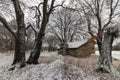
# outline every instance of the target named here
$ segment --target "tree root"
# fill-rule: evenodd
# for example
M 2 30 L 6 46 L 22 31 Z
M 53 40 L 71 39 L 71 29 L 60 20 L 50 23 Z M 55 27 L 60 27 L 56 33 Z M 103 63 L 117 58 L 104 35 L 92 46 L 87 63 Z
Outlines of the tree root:
M 25 62 L 28 64 L 39 64 L 38 61 L 28 60 Z
M 116 71 L 118 70 L 114 68 L 112 64 L 110 67 L 109 67 L 105 65 L 99 65 L 97 64 L 95 68 L 95 71 L 98 72 L 107 73 L 111 75 L 116 76 L 118 77 L 120 74 L 120 72 Z
M 15 63 L 17 64 L 14 64 L 11 66 L 12 67 L 7 70 L 10 71 L 11 71 L 23 68 L 25 65 L 24 63 L 24 65 L 20 63 Z

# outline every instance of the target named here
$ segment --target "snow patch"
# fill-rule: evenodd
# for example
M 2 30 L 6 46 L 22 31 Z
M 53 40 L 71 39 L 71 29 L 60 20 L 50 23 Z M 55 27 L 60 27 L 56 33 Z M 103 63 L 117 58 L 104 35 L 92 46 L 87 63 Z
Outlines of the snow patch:
M 68 48 L 77 48 L 81 46 L 87 42 L 87 40 L 80 40 L 82 41 L 70 42 L 68 44 Z

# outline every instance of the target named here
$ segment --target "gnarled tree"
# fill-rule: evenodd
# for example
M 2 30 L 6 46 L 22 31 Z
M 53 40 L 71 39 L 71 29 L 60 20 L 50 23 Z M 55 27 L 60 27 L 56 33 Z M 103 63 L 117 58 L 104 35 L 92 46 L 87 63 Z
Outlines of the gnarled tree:
M 75 39 L 79 39 L 78 40 L 83 37 L 84 38 L 86 38 L 86 34 L 87 36 L 88 37 L 86 28 L 84 24 L 85 24 L 84 21 L 85 23 L 85 19 L 83 19 L 83 17 L 78 15 L 80 14 L 76 11 L 72 11 L 67 9 L 63 9 L 58 11 L 57 11 L 55 15 L 54 13 L 54 17 L 56 18 L 52 18 L 51 23 L 47 30 L 48 32 L 52 34 L 57 38 L 60 43 L 67 42 L 71 42 L 75 40 Z
M 99 70 L 103 71 L 113 74 L 117 75 L 115 74 L 119 73 L 115 70 L 117 69 L 114 69 L 112 62 L 112 45 L 115 38 L 118 37 L 118 32 L 119 32 L 117 27 L 111 27 L 109 28 L 108 28 L 106 32 L 105 31 L 102 43 L 102 47 L 100 48 L 102 48 L 101 53 L 102 54 L 99 58 L 99 61 L 97 65 L 97 70 Z
M 10 27 L 6 20 L 6 19 L 1 16 L 0 17 L 0 22 L 2 22 L 2 23 L 9 32 L 14 36 L 15 40 L 15 51 L 13 63 L 12 62 L 13 67 L 10 69 L 14 70 L 16 68 L 20 68 L 25 66 L 25 31 L 24 16 L 22 9 L 21 11 L 21 7 L 19 1 L 20 0 L 11 0 L 13 3 L 16 15 L 17 27 L 17 32 L 15 33 Z
M 90 1 L 92 2 L 91 3 L 86 0 L 85 1 L 85 2 L 89 8 L 88 12 L 85 11 L 88 11 L 84 9 L 86 8 L 83 8 L 84 14 L 85 14 L 88 25 L 88 29 L 90 34 L 91 34 L 91 36 L 95 37 L 97 42 L 99 53 L 100 54 L 98 64 L 96 69 L 98 70 L 96 71 L 100 71 L 102 70 L 112 74 L 113 73 L 115 72 L 112 72 L 112 68 L 108 68 L 104 68 L 100 66 L 104 65 L 104 63 L 105 62 L 109 62 L 113 60 L 111 59 L 112 60 L 106 58 L 110 57 L 112 56 L 107 54 L 111 54 L 112 44 L 112 39 L 115 36 L 110 36 L 113 37 L 108 41 L 110 42 L 105 42 L 105 38 L 107 37 L 111 37 L 107 35 L 108 34 L 104 32 L 106 31 L 108 26 L 111 24 L 113 18 L 117 16 L 118 12 L 115 12 L 117 9 L 119 2 L 119 0 L 114 1 L 112 0 L 109 1 L 109 3 L 107 3 L 107 0 L 95 0 L 95 2 Z M 98 22 L 95 22 L 98 24 L 95 24 L 97 28 L 97 33 L 95 34 L 94 35 L 92 30 L 91 29 L 92 24 L 91 26 L 92 19 L 90 19 L 91 14 L 94 17 L 93 20 L 94 22 L 94 19 Z M 108 50 L 107 49 L 108 53 L 102 52 L 105 51 L 106 47 L 105 49 L 104 44 L 109 45 L 107 46 L 111 46 Z M 109 14 L 104 13 L 105 9 L 107 12 L 107 9 Z M 110 67 L 111 65 L 106 63 L 105 64 L 107 64 L 107 67 L 108 67 L 108 64 Z M 107 17 L 103 17 L 103 15 L 109 16 Z M 110 33 L 109 29 L 107 32 Z M 102 7 L 108 7 L 106 8 L 102 9 L 104 8 Z M 104 37 L 103 39 L 103 35 L 105 35 Z M 103 62 L 102 64 L 101 62 L 102 60 Z M 91 4 L 92 3 L 94 4 Z M 107 55 L 104 55 L 105 54 Z M 105 58 L 107 59 L 104 59 Z
M 119 13 L 118 9 L 119 11 L 119 7 L 118 7 L 120 3 L 119 0 L 83 0 L 85 1 L 79 0 L 74 0 L 76 1 L 80 4 L 78 5 L 77 6 L 76 10 L 85 15 L 86 21 L 88 25 L 88 30 L 91 36 L 95 37 L 95 38 L 97 42 L 99 53 L 100 54 L 98 62 L 99 66 L 97 66 L 99 70 L 96 71 L 101 71 L 102 69 L 104 67 L 101 67 L 102 65 L 102 63 L 100 67 L 99 60 L 100 61 L 102 61 L 101 59 L 106 58 L 106 56 L 102 54 L 105 54 L 102 52 L 105 47 L 103 47 L 104 45 L 103 41 L 104 42 L 103 36 L 108 27 L 115 23 L 114 20 L 118 18 L 120 13 Z M 112 71 L 111 68 L 107 68 L 110 70 L 105 70 L 105 67 L 103 70 L 107 71 L 109 72 L 110 71 Z M 93 31 L 93 27 L 94 25 L 94 30 L 95 30 L 97 31 Z M 109 63 L 109 59 L 105 59 L 108 61 Z M 110 43 L 111 46 L 113 44 L 111 43 Z M 109 44 L 105 44 L 108 45 L 109 45 Z M 108 56 L 110 56 L 109 54 Z M 109 73 L 113 73 L 111 72 Z M 104 58 L 101 58 L 102 57 Z
M 38 29 L 37 35 L 35 39 L 33 51 L 32 49 L 30 56 L 27 61 L 27 63 L 32 64 L 38 64 L 38 60 L 40 55 L 41 49 L 42 51 L 42 46 L 43 38 L 45 34 L 45 30 L 48 22 L 49 22 L 49 18 L 52 13 L 56 7 L 60 6 L 61 5 L 54 6 L 54 4 L 56 0 L 51 0 L 51 1 L 50 5 L 48 5 L 50 0 L 43 0 L 43 2 L 39 4 L 39 6 L 37 7 L 35 8 L 39 9 L 40 4 L 41 6 L 42 4 L 42 12 L 40 12 L 40 10 L 37 10 L 38 13 L 41 13 L 37 16 L 38 20 L 37 19 L 38 23 L 37 26 L 39 27 L 40 25 L 39 31 Z M 39 25 L 39 17 L 42 16 L 41 22 Z

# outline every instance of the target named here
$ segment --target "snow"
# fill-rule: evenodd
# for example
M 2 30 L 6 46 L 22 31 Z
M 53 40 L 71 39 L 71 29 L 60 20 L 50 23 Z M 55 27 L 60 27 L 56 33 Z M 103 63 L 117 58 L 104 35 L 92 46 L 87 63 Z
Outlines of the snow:
M 120 51 L 112 51 L 112 57 L 118 59 L 120 59 Z M 95 54 L 98 55 L 99 55 L 99 51 L 96 51 Z
M 12 61 L 13 55 L 6 54 L 2 53 L 4 54 L 0 54 L 0 67 L 5 66 L 3 65 L 8 65 L 9 63 L 9 66 Z
M 60 78 L 62 77 L 61 70 L 61 65 L 64 63 L 62 61 L 58 59 L 58 60 L 55 61 L 50 64 L 46 65 L 48 64 L 31 65 L 27 67 L 30 69 L 27 71 L 23 71 L 23 72 L 19 77 L 18 75 L 18 80 L 20 79 L 23 80 L 57 80 L 55 79 L 60 80 L 62 80 Z M 12 79 L 13 78 L 9 79 L 12 80 Z
M 42 46 L 44 47 L 48 47 L 49 45 L 46 43 L 45 42 Z
M 82 69 L 81 67 L 77 67 L 73 65 L 65 63 L 65 57 L 57 54 L 57 52 L 46 52 L 46 51 L 41 53 L 40 57 L 45 57 L 54 58 L 56 59 L 52 61 L 49 63 L 41 63 L 37 65 L 28 65 L 25 67 L 21 69 L 19 69 L 12 71 L 8 71 L 8 70 L 10 67 L 11 63 L 13 59 L 13 54 L 8 52 L 9 53 L 1 53 L 0 56 L 0 80 L 101 80 L 101 78 L 97 77 L 95 77 L 93 73 L 91 73 L 90 71 L 90 75 L 87 75 L 86 71 L 88 71 L 88 72 L 91 70 L 87 70 L 85 67 L 86 70 Z M 29 55 L 28 53 L 29 53 L 31 52 L 27 52 L 27 58 Z M 115 51 L 115 53 L 120 53 L 116 51 Z M 71 57 L 70 58 L 72 61 Z
M 84 77 L 83 79 L 85 80 L 90 79 L 88 80 L 93 80 L 91 76 L 89 76 L 85 77 L 86 76 L 84 72 L 79 68 L 77 68 L 74 66 L 69 64 L 65 64 L 64 61 L 64 57 L 60 55 L 56 55 L 58 54 L 55 52 L 49 52 L 51 53 L 46 52 L 42 52 L 41 55 L 42 56 L 52 57 L 56 57 L 56 60 L 51 62 L 52 63 L 41 63 L 37 65 L 28 65 L 25 67 L 21 69 L 19 69 L 12 71 L 8 71 L 8 70 L 10 67 L 11 61 L 13 58 L 13 54 L 10 54 L 10 53 L 6 55 L 7 54 L 0 54 L 0 59 L 1 57 L 0 62 L 3 62 L 1 63 L 3 64 L 0 63 L 0 80 L 81 80 L 81 77 Z M 4 65 L 3 63 L 4 61 Z
M 68 48 L 77 48 L 81 46 L 87 42 L 87 40 L 80 40 L 82 41 L 70 42 L 68 44 Z

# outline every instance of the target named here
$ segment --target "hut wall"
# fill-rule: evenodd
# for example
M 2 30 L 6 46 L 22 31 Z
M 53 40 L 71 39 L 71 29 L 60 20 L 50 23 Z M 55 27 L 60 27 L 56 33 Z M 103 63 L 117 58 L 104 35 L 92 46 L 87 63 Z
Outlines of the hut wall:
M 95 48 L 94 44 L 96 43 L 92 42 L 89 42 L 88 40 L 88 42 L 81 46 L 81 47 L 74 49 L 69 49 L 68 53 L 67 54 L 71 56 L 78 57 L 85 57 L 95 53 Z
M 58 54 L 64 55 L 62 56 L 69 55 L 75 57 L 83 57 L 90 56 L 90 55 L 95 53 L 95 45 L 96 43 L 94 38 L 92 38 L 88 40 L 88 42 L 81 46 L 77 48 L 69 48 L 66 50 L 60 50 L 59 49 Z

